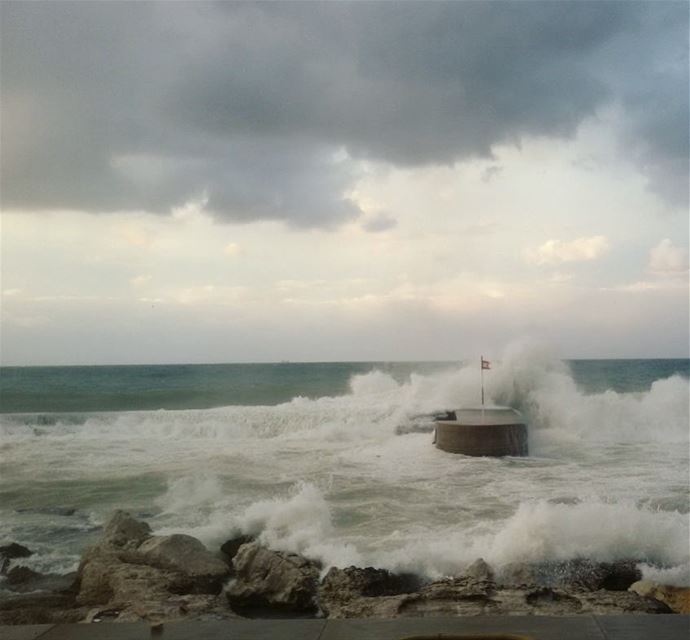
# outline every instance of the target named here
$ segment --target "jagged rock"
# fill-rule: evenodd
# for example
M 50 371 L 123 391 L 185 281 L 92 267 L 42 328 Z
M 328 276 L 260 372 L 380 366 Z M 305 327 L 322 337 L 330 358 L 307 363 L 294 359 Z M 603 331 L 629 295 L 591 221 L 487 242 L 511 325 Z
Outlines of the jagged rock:
M 179 578 L 172 573 L 144 565 L 131 564 L 122 562 L 116 555 L 94 557 L 80 568 L 80 584 L 76 602 L 82 605 L 107 605 L 112 608 L 125 606 L 130 603 L 158 598 L 166 598 L 179 582 Z
M 228 600 L 233 608 L 244 609 L 258 609 L 265 608 L 296 612 L 316 611 L 315 598 L 319 574 L 319 568 L 317 564 L 299 555 L 270 550 L 254 542 L 241 546 L 233 561 L 236 577 L 226 590 Z
M 219 594 L 221 590 L 223 581 L 229 573 L 228 565 L 210 552 L 206 548 L 199 540 L 190 536 L 181 534 L 175 534 L 168 536 L 156 536 L 146 539 L 136 550 L 145 564 L 162 569 L 177 571 L 190 578 L 195 584 L 195 590 L 199 592 Z
M 641 577 L 641 572 L 637 569 L 635 561 L 619 561 L 611 563 L 599 563 L 588 560 L 576 559 L 568 561 L 533 564 L 514 563 L 504 566 L 499 574 L 498 583 L 505 587 L 545 587 L 567 589 L 581 589 L 593 591 L 602 590 L 625 591 L 630 585 Z
M 667 585 L 663 585 L 656 582 L 644 580 L 640 580 L 630 586 L 628 590 L 646 598 L 652 598 L 667 605 L 673 612 L 683 614 L 690 614 L 690 588 L 686 587 L 679 587 Z
M 206 619 L 227 619 L 239 617 L 230 610 L 226 599 L 220 596 L 206 595 L 183 595 L 181 596 L 171 596 L 163 600 L 154 600 L 138 602 L 123 608 L 95 608 L 89 611 L 84 622 L 99 622 L 103 621 L 120 622 L 147 622 L 151 624 L 158 624 L 183 618 Z
M 29 568 L 24 566 L 15 566 L 7 574 L 7 584 L 12 587 L 23 584 L 42 577 L 40 573 L 36 572 Z
M 135 519 L 127 512 L 120 510 L 116 510 L 111 516 L 104 528 L 103 534 L 99 543 L 100 547 L 113 547 L 123 549 L 135 549 L 145 540 L 151 536 L 151 531 L 150 526 L 146 523 Z
M 495 613 L 496 608 L 493 598 L 495 591 L 495 585 L 492 581 L 483 579 L 477 580 L 469 576 L 459 578 L 447 579 L 434 582 L 421 588 L 417 593 L 405 596 L 399 607 L 399 615 L 410 616 L 447 615 L 489 615 Z
M 672 609 L 664 603 L 653 598 L 643 597 L 631 591 L 615 591 L 599 590 L 590 592 L 584 592 L 576 595 L 583 605 L 582 613 L 586 613 L 606 615 L 629 613 L 660 614 L 666 614 L 673 613 Z
M 225 554 L 230 561 L 233 560 L 239 549 L 242 545 L 250 543 L 254 541 L 254 537 L 249 535 L 240 535 L 226 541 L 226 542 L 221 545 L 220 551 Z
M 34 553 L 26 547 L 17 543 L 13 542 L 7 545 L 0 546 L 0 557 L 10 559 L 30 557 Z
M 481 558 L 478 558 L 475 562 L 468 566 L 466 570 L 463 572 L 463 576 L 469 578 L 480 581 L 493 582 L 495 578 L 493 569 Z
M 0 602 L 0 625 L 67 623 L 76 622 L 83 618 L 86 611 L 75 606 L 74 594 L 60 593 L 48 593 L 38 594 L 32 593 L 3 598 Z
M 382 601 L 381 596 L 393 596 L 413 592 L 420 586 L 421 582 L 417 576 L 410 574 L 393 574 L 386 570 L 369 567 L 363 569 L 352 566 L 345 569 L 340 569 L 333 567 L 327 573 L 318 590 L 319 608 L 330 617 L 354 617 L 356 610 L 363 618 L 366 611 L 369 617 L 373 615 L 371 602 L 358 602 L 361 600 L 375 598 L 381 601 L 377 603 L 375 608 L 380 609 Z M 388 611 L 389 605 L 393 606 L 393 600 L 388 600 L 379 615 L 385 615 L 383 610 Z

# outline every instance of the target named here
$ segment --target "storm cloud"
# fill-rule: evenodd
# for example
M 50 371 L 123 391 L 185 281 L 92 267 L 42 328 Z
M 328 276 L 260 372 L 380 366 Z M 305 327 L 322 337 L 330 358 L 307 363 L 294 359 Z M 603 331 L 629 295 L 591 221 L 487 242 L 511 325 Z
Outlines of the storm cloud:
M 358 160 L 371 159 L 397 166 L 445 165 L 491 155 L 493 147 L 533 136 L 571 137 L 583 120 L 610 106 L 620 112 L 620 152 L 638 163 L 657 192 L 676 205 L 687 204 L 688 148 L 688 3 L 559 2 L 251 3 L 2 3 L 2 201 L 6 209 L 70 209 L 94 212 L 140 210 L 163 213 L 192 199 L 202 200 L 217 219 L 237 221 L 282 220 L 296 227 L 336 226 L 362 213 L 348 196 L 358 176 Z

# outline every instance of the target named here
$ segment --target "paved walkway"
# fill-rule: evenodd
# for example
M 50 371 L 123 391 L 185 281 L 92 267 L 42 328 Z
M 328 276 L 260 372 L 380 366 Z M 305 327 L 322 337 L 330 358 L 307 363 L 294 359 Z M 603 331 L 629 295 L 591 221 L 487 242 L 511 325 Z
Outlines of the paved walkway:
M 618 616 L 587 616 L 567 617 L 511 616 L 481 617 L 368 619 L 328 620 L 236 620 L 212 622 L 186 622 L 168 623 L 161 629 L 152 629 L 144 624 L 119 623 L 0 626 L 0 640 L 193 640 L 402 640 L 413 637 L 418 640 L 424 637 L 453 639 L 480 633 L 488 640 L 495 634 L 509 634 L 531 640 L 688 640 L 690 636 L 690 615 L 622 615 Z

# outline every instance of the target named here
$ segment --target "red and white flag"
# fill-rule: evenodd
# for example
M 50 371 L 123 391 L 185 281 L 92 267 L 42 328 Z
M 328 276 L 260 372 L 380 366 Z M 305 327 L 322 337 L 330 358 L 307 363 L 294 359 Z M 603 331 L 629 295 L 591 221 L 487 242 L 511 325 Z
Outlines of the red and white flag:
M 481 369 L 484 370 L 491 370 L 490 361 L 484 360 L 482 356 L 481 361 Z

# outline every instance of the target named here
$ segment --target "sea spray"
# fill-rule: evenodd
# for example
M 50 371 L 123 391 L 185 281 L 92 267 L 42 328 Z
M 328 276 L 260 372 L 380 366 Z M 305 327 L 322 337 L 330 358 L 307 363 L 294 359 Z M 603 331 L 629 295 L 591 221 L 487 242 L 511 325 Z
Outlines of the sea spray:
M 360 564 L 412 571 L 431 577 L 456 573 L 480 556 L 498 566 L 522 559 L 536 561 L 575 557 L 609 560 L 625 557 L 645 563 L 645 573 L 685 582 L 688 563 L 688 381 L 684 374 L 660 377 L 633 391 L 614 391 L 616 380 L 586 393 L 568 365 L 541 346 L 523 342 L 493 356 L 493 368 L 485 377 L 488 401 L 520 408 L 530 424 L 531 456 L 523 459 L 466 458 L 435 450 L 429 433 L 400 433 L 399 425 L 413 423 L 421 413 L 479 403 L 477 362 L 400 375 L 390 366 L 355 368 L 347 392 L 308 398 L 298 394 L 289 402 L 260 406 L 235 405 L 204 409 L 1 416 L 0 537 L 37 548 L 41 569 L 65 570 L 89 542 L 90 530 L 77 527 L 84 513 L 90 522 L 102 522 L 113 508 L 125 508 L 149 521 L 157 533 L 188 532 L 214 548 L 240 531 L 252 532 L 265 544 L 310 555 L 330 565 Z M 32 507 L 76 507 L 76 515 L 66 518 L 19 511 Z M 621 362 L 613 370 L 627 371 Z

